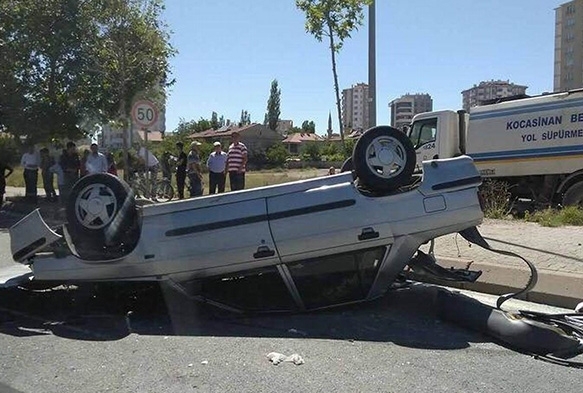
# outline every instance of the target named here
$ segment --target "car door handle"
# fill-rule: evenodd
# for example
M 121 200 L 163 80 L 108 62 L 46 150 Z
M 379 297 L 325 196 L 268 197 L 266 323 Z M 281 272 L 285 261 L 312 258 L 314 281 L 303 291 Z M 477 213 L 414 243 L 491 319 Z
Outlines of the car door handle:
M 256 259 L 262 258 L 271 257 L 275 255 L 275 250 L 268 249 L 270 248 L 266 246 L 259 246 L 253 256 Z
M 378 238 L 379 236 L 379 232 L 375 231 L 373 227 L 369 227 L 362 229 L 361 235 L 358 235 L 358 240 L 360 241 Z

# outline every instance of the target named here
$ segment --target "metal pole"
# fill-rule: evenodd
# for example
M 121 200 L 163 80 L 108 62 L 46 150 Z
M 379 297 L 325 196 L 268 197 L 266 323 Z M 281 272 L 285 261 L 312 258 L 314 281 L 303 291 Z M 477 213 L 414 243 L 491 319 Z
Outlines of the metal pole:
M 148 144 L 148 130 L 145 128 L 143 128 L 144 134 L 144 138 L 145 160 L 145 187 L 148 193 L 148 197 L 151 198 L 152 196 L 150 190 L 150 181 L 149 176 L 150 178 L 149 167 L 149 152 L 147 142 Z
M 376 53 L 376 29 L 375 0 L 369 6 L 369 57 L 368 61 L 369 87 L 369 127 L 373 127 L 376 126 Z

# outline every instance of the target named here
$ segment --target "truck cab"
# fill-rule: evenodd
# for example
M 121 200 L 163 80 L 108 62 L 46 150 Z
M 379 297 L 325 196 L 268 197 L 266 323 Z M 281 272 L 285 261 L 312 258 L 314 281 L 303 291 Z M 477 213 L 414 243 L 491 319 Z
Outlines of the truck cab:
M 428 160 L 454 157 L 464 153 L 464 147 L 462 142 L 466 139 L 464 137 L 460 138 L 460 113 L 449 110 L 422 113 L 415 116 L 409 131 L 409 137 L 412 142 L 416 152 L 416 171 L 420 171 L 422 167 L 422 162 Z M 468 115 L 464 114 L 463 118 L 466 123 Z

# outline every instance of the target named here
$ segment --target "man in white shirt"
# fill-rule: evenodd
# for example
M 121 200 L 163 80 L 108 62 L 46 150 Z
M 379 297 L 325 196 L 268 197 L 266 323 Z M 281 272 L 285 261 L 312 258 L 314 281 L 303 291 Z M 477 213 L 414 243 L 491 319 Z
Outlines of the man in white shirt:
M 157 174 L 159 167 L 159 161 L 154 154 L 149 151 L 143 146 L 139 148 L 138 155 L 141 160 L 145 164 L 146 174 L 150 172 L 152 180 L 157 178 Z
M 40 158 L 39 154 L 35 150 L 34 145 L 31 145 L 28 151 L 22 155 L 21 164 L 24 169 L 23 175 L 24 177 L 26 191 L 25 192 L 26 199 L 33 203 L 37 203 L 37 190 L 38 174 L 38 170 L 40 163 Z
M 226 152 L 222 151 L 221 144 L 218 140 L 214 144 L 214 150 L 209 156 L 207 160 L 207 166 L 209 170 L 209 194 L 214 194 L 218 187 L 218 193 L 223 193 L 225 189 L 225 185 L 226 175 L 225 170 L 226 166 L 227 154 Z
M 103 154 L 98 151 L 98 146 L 96 143 L 92 143 L 90 147 L 91 152 L 87 158 L 85 165 L 86 170 L 88 175 L 98 173 L 106 173 L 108 169 L 108 165 L 107 160 L 104 154 Z

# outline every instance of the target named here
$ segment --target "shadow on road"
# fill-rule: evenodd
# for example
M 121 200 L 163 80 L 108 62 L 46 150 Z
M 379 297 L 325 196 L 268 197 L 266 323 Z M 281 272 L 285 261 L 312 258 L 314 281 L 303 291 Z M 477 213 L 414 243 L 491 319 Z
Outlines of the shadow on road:
M 402 346 L 429 349 L 459 349 L 468 347 L 470 342 L 483 341 L 482 337 L 468 331 L 440 322 L 436 317 L 435 301 L 436 290 L 422 285 L 391 291 L 384 297 L 376 301 L 315 312 L 291 314 L 269 314 L 246 316 L 225 312 L 212 307 L 193 303 L 184 297 L 170 296 L 157 284 L 92 284 L 71 289 L 63 287 L 51 290 L 35 289 L 0 289 L 0 333 L 20 337 L 51 334 L 75 340 L 105 341 L 122 339 L 130 334 L 147 335 L 157 335 L 297 338 L 389 342 Z

